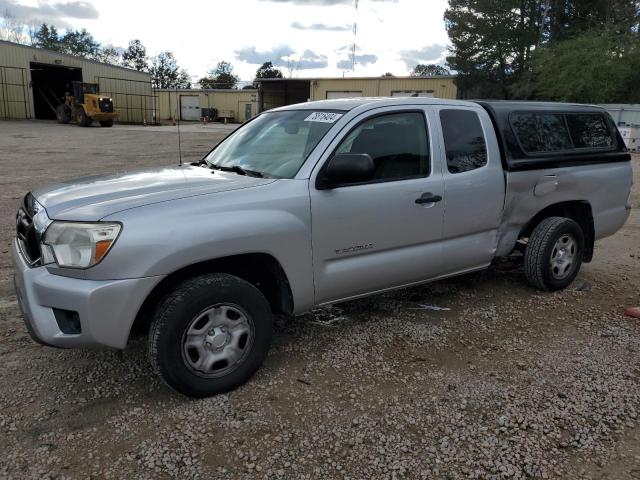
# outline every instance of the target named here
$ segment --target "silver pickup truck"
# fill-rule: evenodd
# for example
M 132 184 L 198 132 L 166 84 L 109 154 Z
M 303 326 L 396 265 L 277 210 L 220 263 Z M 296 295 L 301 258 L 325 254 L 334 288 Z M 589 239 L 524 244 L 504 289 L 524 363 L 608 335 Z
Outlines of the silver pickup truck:
M 208 396 L 241 385 L 257 370 L 270 348 L 273 314 L 297 314 L 319 306 L 483 269 L 495 259 L 520 249 L 524 254 L 524 274 L 534 288 L 549 291 L 565 288 L 575 279 L 582 262 L 590 262 L 595 241 L 618 231 L 629 217 L 632 176 L 630 157 L 613 121 L 600 107 L 522 102 L 472 102 L 418 98 L 379 98 L 311 102 L 268 111 L 247 122 L 215 147 L 200 162 L 110 176 L 90 177 L 34 191 L 26 195 L 17 215 L 17 235 L 13 244 L 16 292 L 27 327 L 35 341 L 56 347 L 126 346 L 132 329 L 148 331 L 148 354 L 155 371 L 175 390 L 194 397 Z

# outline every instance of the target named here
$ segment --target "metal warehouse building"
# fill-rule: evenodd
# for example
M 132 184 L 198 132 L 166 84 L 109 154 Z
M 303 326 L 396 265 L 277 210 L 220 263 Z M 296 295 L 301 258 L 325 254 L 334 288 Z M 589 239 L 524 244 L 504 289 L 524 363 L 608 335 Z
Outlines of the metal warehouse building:
M 152 91 L 150 76 L 146 73 L 56 52 L 17 44 L 0 40 L 0 118 L 17 119 L 55 119 L 55 114 L 51 107 L 55 107 L 54 103 L 61 101 L 71 82 L 78 81 L 98 84 L 100 93 L 113 99 L 115 109 L 120 112 L 119 121 L 137 123 L 152 122 L 155 106 L 155 98 Z
M 317 100 L 356 97 L 398 96 L 403 97 L 412 96 L 433 97 L 455 99 L 458 95 L 458 90 L 455 83 L 455 76 L 434 76 L 432 77 L 376 77 L 342 78 L 286 79 L 267 79 L 259 80 L 258 95 L 258 110 L 262 111 L 281 106 Z
M 171 120 L 198 121 L 204 114 L 204 110 L 215 109 L 217 118 L 235 122 L 243 122 L 257 114 L 257 90 L 249 89 L 244 90 L 226 89 L 160 89 L 155 91 L 157 98 L 158 120 L 163 121 Z

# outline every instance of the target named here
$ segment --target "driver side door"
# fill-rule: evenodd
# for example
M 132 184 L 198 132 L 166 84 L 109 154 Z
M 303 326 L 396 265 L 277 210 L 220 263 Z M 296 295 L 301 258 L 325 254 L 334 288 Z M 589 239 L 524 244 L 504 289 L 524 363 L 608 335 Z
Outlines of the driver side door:
M 429 125 L 434 123 L 427 106 L 377 108 L 354 118 L 329 147 L 325 156 L 318 164 L 310 180 L 310 189 L 315 296 L 316 304 L 324 304 L 423 281 L 440 275 L 442 271 L 441 243 L 444 209 L 444 189 L 441 165 L 435 160 L 440 158 L 439 143 L 433 141 Z M 315 183 L 322 174 L 322 169 L 335 153 L 367 153 L 373 158 L 375 169 L 373 179 L 329 189 L 318 188 L 321 182 Z

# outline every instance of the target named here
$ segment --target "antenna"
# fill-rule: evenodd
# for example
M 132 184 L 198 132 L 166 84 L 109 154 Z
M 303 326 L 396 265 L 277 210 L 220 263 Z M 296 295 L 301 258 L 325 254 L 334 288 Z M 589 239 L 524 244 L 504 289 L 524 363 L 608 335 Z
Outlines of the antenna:
M 176 113 L 177 123 L 178 141 L 179 161 L 179 165 L 181 168 L 182 164 L 181 140 L 180 123 L 180 113 L 178 107 L 179 99 L 177 86 L 175 87 L 176 101 Z

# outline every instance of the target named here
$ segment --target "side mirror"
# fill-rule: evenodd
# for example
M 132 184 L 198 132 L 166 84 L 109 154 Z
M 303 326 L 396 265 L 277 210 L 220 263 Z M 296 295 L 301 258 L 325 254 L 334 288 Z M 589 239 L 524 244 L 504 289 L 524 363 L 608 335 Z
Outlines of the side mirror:
M 375 168 L 373 160 L 369 154 L 353 153 L 339 153 L 332 157 L 325 168 L 317 184 L 317 189 L 329 189 L 346 184 L 364 182 L 372 180 Z

